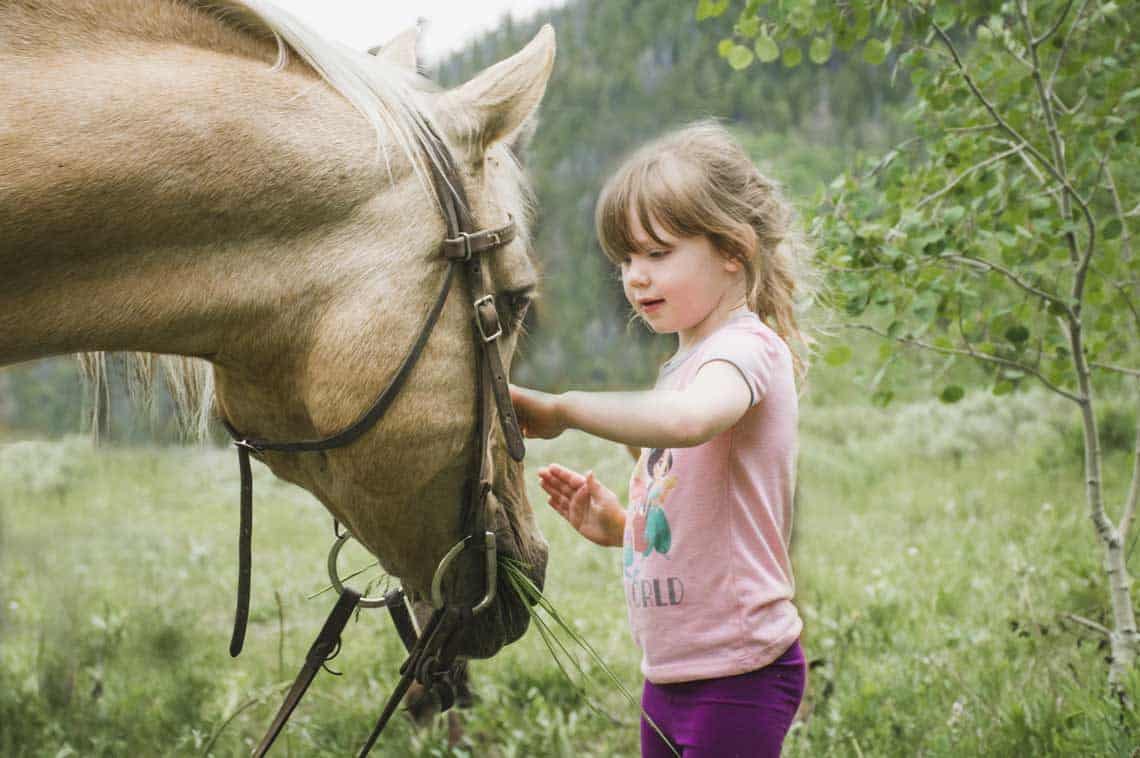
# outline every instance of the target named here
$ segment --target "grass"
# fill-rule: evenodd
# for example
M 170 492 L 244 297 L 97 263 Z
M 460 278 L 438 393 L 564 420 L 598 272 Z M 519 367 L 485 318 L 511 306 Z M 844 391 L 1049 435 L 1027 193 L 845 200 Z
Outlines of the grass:
M 804 410 L 795 563 L 810 671 L 805 720 L 793 727 L 785 756 L 1129 755 L 1139 741 L 1136 712 L 1121 713 L 1106 696 L 1106 649 L 1092 633 L 1063 619 L 1070 612 L 1107 624 L 1105 581 L 1083 503 L 1081 475 L 1069 452 L 1067 409 L 1031 395 L 994 409 L 980 396 L 949 409 L 934 402 L 877 411 L 860 405 L 823 405 L 818 393 Z M 256 467 L 253 601 L 246 652 L 234 661 L 226 653 L 236 571 L 237 469 L 230 450 L 92 448 L 83 439 L 0 445 L 0 756 L 165 754 L 245 756 L 268 723 L 334 598 L 305 599 L 325 586 L 324 560 L 332 535 L 328 514 L 306 494 Z M 450 749 L 444 724 L 417 732 L 403 719 L 395 719 L 373 754 L 425 756 L 636 756 L 638 709 L 607 681 L 604 665 L 583 652 L 564 674 L 536 631 L 491 660 L 472 665 L 477 706 L 462 713 L 465 738 Z M 360 746 L 396 679 L 402 648 L 383 614 L 364 612 L 347 630 L 335 677 L 321 673 L 274 750 L 280 755 L 347 754 Z M 593 547 L 577 537 L 546 507 L 532 475 L 531 496 L 553 549 L 545 593 L 570 632 L 581 637 L 634 696 L 641 690 L 637 654 L 626 626 L 618 552 Z M 629 473 L 628 457 L 619 447 L 572 433 L 529 446 L 528 469 L 553 461 L 588 469 L 621 494 Z M 1119 503 L 1127 486 L 1128 456 L 1118 450 L 1105 461 L 1109 503 Z M 360 553 L 341 557 L 343 570 L 368 562 Z

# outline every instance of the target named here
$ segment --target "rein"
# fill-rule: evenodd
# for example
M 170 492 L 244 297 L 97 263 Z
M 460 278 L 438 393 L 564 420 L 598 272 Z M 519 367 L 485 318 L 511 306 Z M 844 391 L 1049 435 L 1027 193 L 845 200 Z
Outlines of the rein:
M 367 755 L 414 679 L 439 693 L 443 711 L 455 700 L 450 678 L 465 625 L 494 602 L 497 579 L 497 552 L 494 532 L 487 530 L 487 498 L 492 489 L 490 441 L 496 407 L 509 454 L 516 461 L 522 461 L 526 451 L 513 406 L 497 341 L 503 333 L 489 273 L 479 256 L 509 244 L 517 234 L 513 218 L 502 228 L 477 231 L 452 154 L 434 132 L 426 148 L 437 160 L 429 160 L 434 189 L 447 229 L 439 251 L 449 266 L 438 296 L 400 367 L 369 409 L 346 429 L 321 439 L 281 442 L 243 435 L 223 418 L 222 423 L 235 441 L 241 478 L 238 590 L 230 652 L 235 658 L 242 650 L 248 619 L 251 574 L 252 480 L 249 456 L 268 452 L 306 453 L 348 446 L 372 429 L 389 408 L 415 366 L 437 322 L 458 270 L 462 268 L 473 310 L 473 337 L 478 348 L 475 389 L 478 406 L 477 447 L 466 478 L 460 517 L 461 539 L 441 558 L 432 581 L 433 614 L 417 635 L 402 587 L 374 600 L 342 585 L 336 572 L 336 557 L 349 535 L 339 535 L 329 557 L 330 579 L 342 593 L 308 653 L 296 679 L 254 755 L 265 755 L 320 669 L 339 651 L 341 632 L 356 607 L 386 606 L 409 655 L 399 669 L 401 678 L 359 755 Z M 468 548 L 484 552 L 484 595 L 470 607 L 446 601 L 441 586 L 453 561 Z

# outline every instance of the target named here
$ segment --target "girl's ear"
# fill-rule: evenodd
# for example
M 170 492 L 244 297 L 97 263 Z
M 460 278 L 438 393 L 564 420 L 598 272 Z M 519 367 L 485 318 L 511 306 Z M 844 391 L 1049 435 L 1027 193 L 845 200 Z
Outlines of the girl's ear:
M 734 258 L 724 258 L 724 268 L 727 272 L 735 274 L 740 271 L 742 267 L 740 262 Z
M 439 121 L 456 125 L 454 136 L 481 155 L 490 145 L 513 136 L 526 122 L 538 106 L 553 68 L 555 49 L 555 36 L 551 25 L 545 25 L 523 50 L 476 75 L 473 79 L 443 94 L 440 99 L 440 108 L 450 116 Z

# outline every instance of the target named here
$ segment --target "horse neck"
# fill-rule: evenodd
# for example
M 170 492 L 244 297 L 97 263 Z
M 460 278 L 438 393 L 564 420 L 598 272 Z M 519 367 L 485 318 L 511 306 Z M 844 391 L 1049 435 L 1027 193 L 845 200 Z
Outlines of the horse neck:
M 350 106 L 300 63 L 272 71 L 276 47 L 224 31 L 213 50 L 119 30 L 100 45 L 100 36 L 88 37 L 81 50 L 62 43 L 68 30 L 54 30 L 40 48 L 0 51 L 0 83 L 27 82 L 28 86 L 0 87 L 0 249 L 0 364 L 86 350 L 131 350 L 223 358 L 228 353 L 280 354 L 281 341 L 296 341 L 332 294 L 359 280 L 368 264 L 352 241 L 377 222 L 376 197 L 391 179 L 376 158 L 375 135 Z M 218 24 L 198 14 L 184 24 Z

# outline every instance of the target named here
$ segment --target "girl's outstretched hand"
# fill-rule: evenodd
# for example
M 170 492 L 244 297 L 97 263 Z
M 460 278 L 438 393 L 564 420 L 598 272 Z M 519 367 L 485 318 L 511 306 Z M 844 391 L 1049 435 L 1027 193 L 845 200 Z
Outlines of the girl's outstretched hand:
M 567 429 L 559 407 L 557 395 L 524 388 L 511 384 L 509 388 L 512 402 L 519 420 L 521 430 L 525 437 L 536 438 L 555 438 Z
M 597 480 L 591 471 L 583 475 L 555 463 L 539 469 L 538 474 L 543 489 L 549 496 L 548 503 L 559 513 L 583 536 L 595 543 L 606 547 L 621 546 L 625 522 L 625 513 L 616 495 Z

